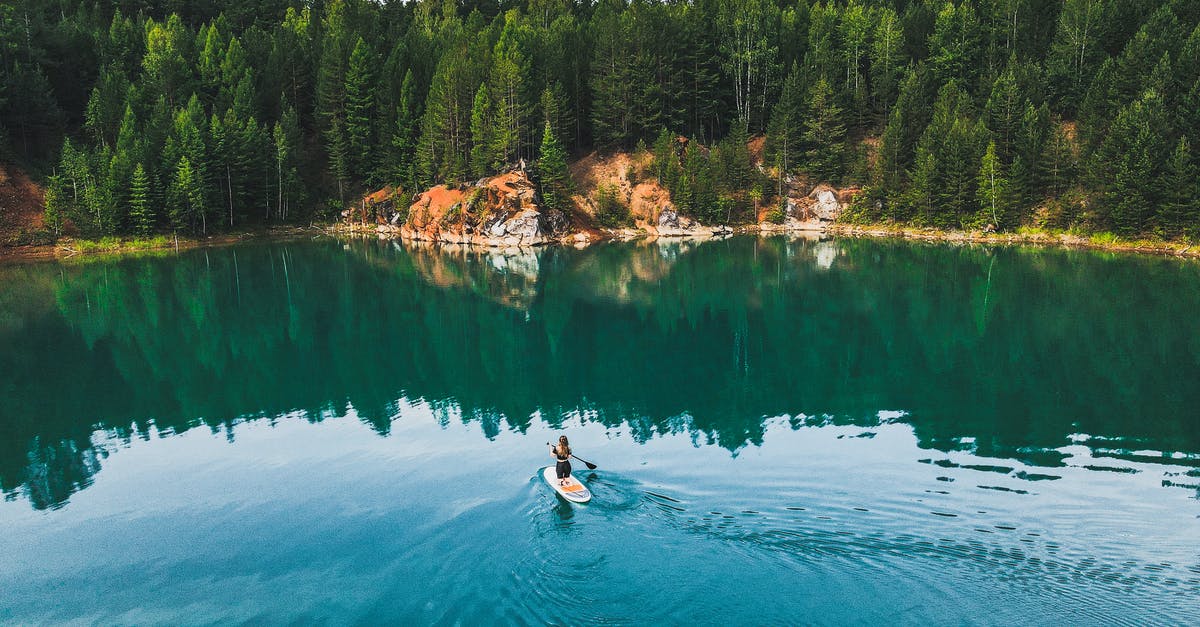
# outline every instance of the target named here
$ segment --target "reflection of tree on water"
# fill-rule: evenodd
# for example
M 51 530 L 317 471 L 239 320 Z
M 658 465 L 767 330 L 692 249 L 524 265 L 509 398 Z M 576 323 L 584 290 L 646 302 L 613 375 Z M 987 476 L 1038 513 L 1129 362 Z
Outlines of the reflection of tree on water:
M 1051 465 L 1071 432 L 1142 438 L 1141 448 L 1200 451 L 1192 410 L 1200 402 L 1197 268 L 1159 259 L 1103 257 L 1059 251 L 965 248 L 872 242 L 734 238 L 724 241 L 605 244 L 583 250 L 545 249 L 504 257 L 493 251 L 441 250 L 367 240 L 241 247 L 187 253 L 177 258 L 126 260 L 77 266 L 24 266 L 18 282 L 0 276 L 8 293 L 1 328 L 0 370 L 7 399 L 0 424 L 0 488 L 25 491 L 36 507 L 52 505 L 86 484 L 100 464 L 90 438 L 95 427 L 123 439 L 202 426 L 234 433 L 235 422 L 299 411 L 316 420 L 353 409 L 383 435 L 405 402 L 425 403 L 444 419 L 478 423 L 489 438 L 507 428 L 523 431 L 536 414 L 554 425 L 569 415 L 627 428 L 639 442 L 661 433 L 689 432 L 731 450 L 762 441 L 765 416 L 830 416 L 836 422 L 875 424 L 880 409 L 906 409 L 923 446 L 956 449 L 962 436 L 975 436 L 978 452 Z

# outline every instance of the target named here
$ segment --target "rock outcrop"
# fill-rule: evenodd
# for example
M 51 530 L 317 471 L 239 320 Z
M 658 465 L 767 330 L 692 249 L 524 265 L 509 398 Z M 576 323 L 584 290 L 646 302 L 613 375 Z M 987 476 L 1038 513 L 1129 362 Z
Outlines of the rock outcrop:
M 347 228 L 397 234 L 405 240 L 490 247 L 525 247 L 560 241 L 582 247 L 597 239 L 632 239 L 645 236 L 672 238 L 704 238 L 732 234 L 735 229 L 724 225 L 706 225 L 678 210 L 668 190 L 653 176 L 652 157 L 648 152 L 587 155 L 569 166 L 575 190 L 565 211 L 544 209 L 536 187 L 520 167 L 471 183 L 436 186 L 417 195 L 406 208 L 399 201 L 406 196 L 397 190 L 386 189 L 364 197 L 359 207 L 350 207 L 344 214 Z M 852 188 L 840 190 L 826 184 L 813 186 L 802 176 L 785 176 L 783 198 L 767 197 L 765 206 L 760 203 L 755 224 L 739 226 L 738 230 L 822 232 L 835 222 L 860 190 Z M 603 221 L 596 216 L 601 190 L 613 194 L 628 212 L 625 217 L 606 214 Z M 750 192 L 742 192 L 734 201 L 748 205 Z M 782 200 L 783 216 L 776 210 Z
M 860 191 L 854 187 L 840 190 L 825 184 L 815 186 L 805 196 L 793 181 L 789 181 L 785 202 L 784 222 L 777 224 L 760 219 L 759 229 L 763 231 L 823 231 L 840 217 L 842 212 Z
M 680 215 L 669 203 L 662 207 L 655 225 L 658 234 L 662 236 L 685 235 L 690 234 L 695 231 L 699 224 L 693 219 Z
M 814 201 L 809 208 L 810 213 L 819 220 L 827 222 L 834 221 L 841 213 L 842 207 L 834 190 L 825 186 L 819 186 L 810 193 L 809 198 Z
M 569 219 L 562 211 L 543 211 L 535 186 L 523 170 L 515 170 L 480 180 L 472 184 L 455 186 L 439 185 L 417 195 L 406 211 L 394 210 L 379 216 L 373 229 L 382 233 L 394 233 L 407 240 L 495 247 L 520 247 L 544 244 L 566 235 L 569 228 Z

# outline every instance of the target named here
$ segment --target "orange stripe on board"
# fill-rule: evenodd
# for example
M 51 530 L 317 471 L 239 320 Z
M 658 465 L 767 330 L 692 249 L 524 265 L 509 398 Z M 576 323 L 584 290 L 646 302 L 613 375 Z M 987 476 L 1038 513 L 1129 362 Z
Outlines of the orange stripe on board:
M 584 489 L 581 484 L 573 484 L 571 485 L 563 486 L 562 489 L 567 492 L 576 492 Z

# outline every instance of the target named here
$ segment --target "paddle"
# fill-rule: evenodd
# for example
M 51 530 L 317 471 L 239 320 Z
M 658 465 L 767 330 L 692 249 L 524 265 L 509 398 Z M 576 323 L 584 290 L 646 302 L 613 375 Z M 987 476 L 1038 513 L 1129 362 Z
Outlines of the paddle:
M 590 470 L 595 470 L 599 467 L 597 465 L 577 457 L 573 454 L 569 455 L 584 464 Z M 547 446 L 551 446 L 549 442 L 546 442 Z

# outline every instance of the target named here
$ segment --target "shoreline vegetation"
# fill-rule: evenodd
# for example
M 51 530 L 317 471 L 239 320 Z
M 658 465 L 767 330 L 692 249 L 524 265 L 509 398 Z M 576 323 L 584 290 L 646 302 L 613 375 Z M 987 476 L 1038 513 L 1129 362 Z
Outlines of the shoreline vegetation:
M 994 232 L 943 230 L 891 223 L 839 223 L 830 226 L 827 233 L 836 237 L 864 237 L 902 239 L 935 242 L 986 244 L 993 245 L 1032 245 L 1053 248 L 1085 249 L 1107 252 L 1200 258 L 1200 244 L 1184 240 L 1172 241 L 1148 238 L 1124 238 L 1108 232 L 1090 233 L 1074 233 L 1065 231 L 1024 227 L 1014 232 Z
M 890 223 L 845 223 L 831 223 L 822 229 L 782 229 L 769 223 L 711 228 L 715 231 L 712 235 L 699 233 L 665 235 L 638 228 L 591 230 L 567 234 L 542 245 L 566 245 L 583 246 L 606 241 L 626 241 L 634 239 L 664 239 L 683 238 L 718 239 L 735 235 L 756 235 L 762 237 L 787 236 L 842 237 L 908 240 L 936 243 L 998 245 L 1028 245 L 1048 248 L 1083 249 L 1102 252 L 1200 258 L 1200 244 L 1187 241 L 1169 241 L 1146 238 L 1135 239 L 1123 238 L 1108 232 L 1087 234 L 1045 229 L 1023 228 L 1015 232 L 991 233 L 980 231 L 947 230 Z M 382 232 L 374 225 L 335 223 L 325 228 L 333 235 L 348 234 L 414 241 L 399 232 Z M 477 244 L 466 244 L 481 249 L 505 247 Z
M 935 243 L 1007 246 L 1020 245 L 1067 249 L 1082 249 L 1105 252 L 1200 259 L 1200 246 L 1192 242 L 1121 238 L 1110 233 L 1083 234 L 1026 228 L 1012 233 L 943 230 L 888 223 L 833 223 L 823 230 L 782 230 L 760 225 L 744 225 L 733 227 L 723 234 L 660 235 L 641 229 L 625 229 L 582 231 L 564 236 L 540 245 L 584 246 L 607 241 L 686 238 L 717 239 L 733 235 L 782 236 L 802 236 L 907 240 Z M 274 227 L 201 238 L 161 236 L 146 238 L 106 238 L 99 240 L 65 238 L 52 245 L 31 245 L 0 247 L 0 263 L 41 260 L 90 260 L 151 254 L 168 254 L 192 249 L 225 246 L 251 241 L 274 241 L 304 237 L 349 235 L 378 237 L 414 241 L 397 233 L 381 233 L 372 225 L 332 223 L 325 225 L 315 224 L 305 227 Z M 505 247 L 467 244 L 482 249 Z
M 146 237 L 129 236 L 121 237 L 112 236 L 96 239 L 63 237 L 51 244 L 31 244 L 0 246 L 0 263 L 10 262 L 44 260 L 85 260 L 165 254 L 200 248 L 220 247 L 251 241 L 276 241 L 308 236 L 318 236 L 327 233 L 328 229 L 320 225 L 304 226 L 283 226 L 259 227 L 238 232 L 224 233 L 206 237 L 197 237 L 170 235 L 158 235 Z

